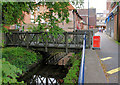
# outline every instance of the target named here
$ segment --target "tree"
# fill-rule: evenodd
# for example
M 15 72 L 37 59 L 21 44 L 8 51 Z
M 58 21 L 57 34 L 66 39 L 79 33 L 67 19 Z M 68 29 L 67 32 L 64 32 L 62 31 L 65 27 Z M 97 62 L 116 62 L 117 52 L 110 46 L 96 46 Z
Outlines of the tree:
M 2 28 L 3 33 L 4 32 L 8 32 L 7 28 L 3 27 L 5 26 L 9 26 L 14 24 L 18 24 L 16 25 L 20 26 L 20 23 L 23 22 L 24 24 L 23 18 L 24 20 L 24 12 L 25 12 L 29 13 L 32 9 L 33 10 L 34 5 L 35 7 L 34 2 L 4 2 L 0 3 L 1 5 L 2 3 L 2 26 L 1 24 Z
M 32 2 L 2 2 L 2 24 L 7 25 L 19 24 L 22 20 L 23 22 L 24 16 L 24 12 L 25 12 L 29 13 L 31 9 L 32 11 L 33 9 L 34 3 Z
M 65 20 L 67 24 L 69 21 L 68 17 L 69 17 L 68 7 L 66 6 L 69 6 L 69 2 L 39 2 L 35 5 L 39 6 L 40 5 L 46 5 L 47 7 L 48 10 L 49 8 L 49 12 L 40 13 L 37 18 L 35 22 L 38 22 L 38 27 L 34 30 L 37 31 L 45 31 L 45 29 L 49 29 L 49 32 L 53 34 L 57 34 L 63 32 L 63 31 L 58 25 L 58 23 L 60 23 L 64 21 Z M 42 19 L 46 21 L 47 22 L 49 23 L 47 24 L 41 24 L 41 21 Z
M 77 8 L 75 9 L 79 9 L 84 8 L 83 3 L 84 5 L 84 0 L 71 0 L 72 4 Z
M 2 24 L 7 25 L 11 25 L 15 24 L 20 25 L 21 21 L 22 22 L 25 24 L 23 20 L 24 18 L 24 12 L 30 13 L 28 12 L 35 10 L 36 7 L 40 5 L 46 5 L 47 7 L 48 10 L 49 8 L 49 12 L 41 13 L 40 13 L 35 22 L 38 22 L 39 23 L 37 27 L 34 29 L 37 31 L 44 31 L 45 29 L 49 29 L 51 33 L 56 33 L 54 34 L 59 33 L 64 31 L 58 26 L 58 23 L 60 23 L 64 21 L 66 21 L 67 24 L 69 21 L 69 14 L 67 6 L 69 6 L 69 2 L 45 2 L 41 0 L 42 1 L 37 3 L 33 2 L 3 2 L 2 5 Z M 47 20 L 48 24 L 41 24 L 41 21 L 42 19 Z M 82 4 L 82 2 L 84 0 L 80 0 Z M 77 3 L 78 5 L 78 2 Z

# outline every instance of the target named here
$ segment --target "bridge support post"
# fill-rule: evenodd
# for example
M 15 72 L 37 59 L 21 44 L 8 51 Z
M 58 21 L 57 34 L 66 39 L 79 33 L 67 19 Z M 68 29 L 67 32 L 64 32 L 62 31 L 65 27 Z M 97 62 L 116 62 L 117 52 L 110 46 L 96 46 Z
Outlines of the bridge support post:
M 66 45 L 66 54 L 68 54 L 68 35 L 66 31 L 65 35 L 65 39 Z
M 47 46 L 48 42 L 46 39 L 45 44 L 45 52 L 48 52 Z

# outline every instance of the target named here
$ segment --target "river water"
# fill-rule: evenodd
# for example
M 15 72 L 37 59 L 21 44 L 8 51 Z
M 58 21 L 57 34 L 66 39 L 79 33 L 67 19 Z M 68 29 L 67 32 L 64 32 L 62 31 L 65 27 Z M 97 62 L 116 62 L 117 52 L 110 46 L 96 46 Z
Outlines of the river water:
M 36 66 L 31 69 L 17 80 L 22 81 L 23 81 L 28 84 L 33 85 L 54 85 L 52 84 L 56 85 L 59 85 L 63 83 L 64 82 L 63 78 L 66 77 L 67 72 L 68 74 L 68 69 L 66 65 L 65 66 L 65 62 L 64 65 L 60 64 L 60 63 L 62 59 L 62 62 L 65 58 L 66 60 L 66 56 L 64 59 L 63 57 L 60 61 L 60 62 L 57 62 L 61 65 L 56 64 L 58 65 L 53 65 L 42 63 L 37 64 Z

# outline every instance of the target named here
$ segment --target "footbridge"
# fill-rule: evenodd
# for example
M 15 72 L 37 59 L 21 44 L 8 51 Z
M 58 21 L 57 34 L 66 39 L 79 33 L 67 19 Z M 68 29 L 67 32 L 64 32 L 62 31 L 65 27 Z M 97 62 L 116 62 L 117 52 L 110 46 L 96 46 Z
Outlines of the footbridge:
M 83 37 L 86 32 L 86 46 L 88 49 L 91 45 L 92 36 L 94 32 L 91 30 L 87 31 L 89 30 L 80 30 L 82 31 L 70 32 L 65 32 L 62 34 L 58 34 L 57 37 L 52 34 L 53 33 L 43 32 L 16 32 L 8 33 L 4 34 L 5 44 L 5 46 L 18 46 L 22 47 L 31 48 L 39 49 L 40 51 L 51 52 L 67 52 L 65 53 L 80 51 L 78 50 L 82 49 L 83 43 Z

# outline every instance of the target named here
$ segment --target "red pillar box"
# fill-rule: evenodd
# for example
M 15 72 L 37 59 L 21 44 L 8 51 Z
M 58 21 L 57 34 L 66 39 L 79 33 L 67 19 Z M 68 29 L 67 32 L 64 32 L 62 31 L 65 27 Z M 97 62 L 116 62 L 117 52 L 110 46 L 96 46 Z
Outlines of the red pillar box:
M 97 48 L 95 49 L 100 49 L 100 36 L 93 36 L 93 39 L 92 46 L 93 44 L 92 48 L 94 49 Z

